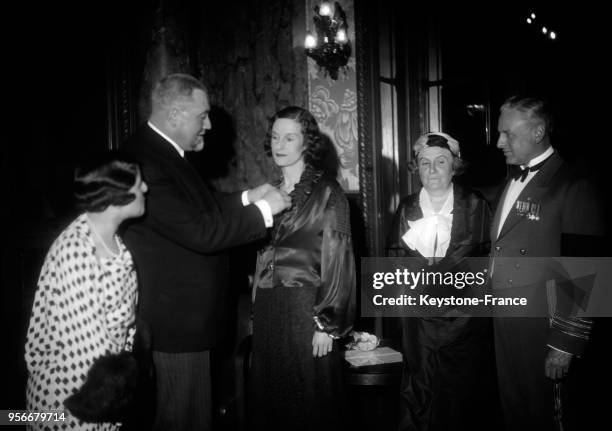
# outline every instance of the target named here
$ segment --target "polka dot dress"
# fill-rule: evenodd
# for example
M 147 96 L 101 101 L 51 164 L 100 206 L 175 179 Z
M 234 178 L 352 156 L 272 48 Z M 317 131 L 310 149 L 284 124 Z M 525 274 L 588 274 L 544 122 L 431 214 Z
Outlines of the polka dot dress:
M 29 376 L 27 384 L 27 409 L 33 411 L 64 411 L 63 401 L 83 384 L 87 373 L 93 362 L 99 356 L 131 349 L 134 334 L 135 310 L 137 299 L 137 280 L 131 255 L 119 239 L 119 255 L 106 259 L 98 259 L 95 255 L 95 246 L 87 217 L 84 213 L 68 226 L 55 241 L 47 255 L 39 279 L 26 339 L 25 356 Z M 85 424 L 65 411 L 66 420 L 62 422 L 44 422 L 33 424 L 30 429 L 69 430 L 114 430 L 119 428 L 119 424 Z

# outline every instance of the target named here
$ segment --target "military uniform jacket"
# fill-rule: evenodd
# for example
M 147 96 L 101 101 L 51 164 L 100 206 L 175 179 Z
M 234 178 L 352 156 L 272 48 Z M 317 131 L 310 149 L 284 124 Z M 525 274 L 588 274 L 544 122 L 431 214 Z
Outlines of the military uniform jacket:
M 491 229 L 492 287 L 494 293 L 506 289 L 520 289 L 528 285 L 534 301 L 546 304 L 546 282 L 555 276 L 542 265 L 523 257 L 553 257 L 578 255 L 589 256 L 589 250 L 577 250 L 570 247 L 573 237 L 594 237 L 603 234 L 603 222 L 594 191 L 584 179 L 579 179 L 555 151 L 521 192 L 497 235 L 503 205 L 510 183 L 508 182 L 499 201 Z M 569 353 L 580 354 L 588 341 L 591 324 L 590 319 L 578 319 L 555 310 L 551 315 L 547 344 Z

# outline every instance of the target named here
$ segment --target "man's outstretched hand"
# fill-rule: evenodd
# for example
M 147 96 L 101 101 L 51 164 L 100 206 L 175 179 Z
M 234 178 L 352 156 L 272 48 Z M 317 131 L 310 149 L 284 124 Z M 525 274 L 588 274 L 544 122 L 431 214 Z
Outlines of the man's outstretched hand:
M 269 191 L 275 189 L 272 185 L 268 183 L 263 184 L 247 191 L 247 196 L 249 203 L 253 203 L 259 200 L 263 199 L 264 195 Z
M 271 188 L 263 197 L 263 201 L 264 199 L 270 206 L 273 216 L 283 211 L 291 206 L 291 200 L 290 196 L 286 193 L 275 188 Z

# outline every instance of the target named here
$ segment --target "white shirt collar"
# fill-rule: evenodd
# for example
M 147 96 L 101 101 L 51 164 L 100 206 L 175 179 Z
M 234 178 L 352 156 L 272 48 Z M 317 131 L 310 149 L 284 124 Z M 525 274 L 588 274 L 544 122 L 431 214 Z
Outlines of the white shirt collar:
M 529 161 L 527 165 L 521 165 L 521 168 L 524 169 L 528 167 L 534 166 L 541 162 L 545 160 L 554 153 L 554 148 L 550 145 L 543 153 L 534 158 Z
M 176 149 L 180 156 L 184 158 L 184 155 L 185 151 L 177 144 L 170 138 L 155 126 L 149 121 L 147 123 L 149 127 L 157 133 L 167 141 Z

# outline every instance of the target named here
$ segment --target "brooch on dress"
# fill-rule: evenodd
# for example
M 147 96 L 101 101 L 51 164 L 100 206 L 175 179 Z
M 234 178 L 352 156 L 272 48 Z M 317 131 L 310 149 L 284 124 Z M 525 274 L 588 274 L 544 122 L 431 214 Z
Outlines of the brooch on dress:
M 515 207 L 516 213 L 519 217 L 525 217 L 530 220 L 540 221 L 540 215 L 541 205 L 535 202 L 531 202 L 531 198 L 527 198 L 526 201 L 517 200 Z

